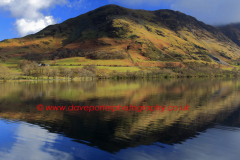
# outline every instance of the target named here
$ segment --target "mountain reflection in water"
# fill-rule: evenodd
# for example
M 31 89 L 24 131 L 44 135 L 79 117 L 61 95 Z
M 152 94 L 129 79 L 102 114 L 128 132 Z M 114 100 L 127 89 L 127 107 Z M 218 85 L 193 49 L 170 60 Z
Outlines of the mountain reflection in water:
M 73 82 L 24 82 L 2 83 L 0 85 L 1 90 L 0 97 L 0 160 L 5 159 L 162 159 L 239 159 L 240 125 L 240 97 L 240 84 L 239 80 L 223 79 L 185 79 L 177 80 L 172 79 L 170 80 L 145 80 Z M 134 111 L 95 111 L 91 112 L 79 111 L 74 112 L 66 111 L 37 111 L 37 104 L 42 104 L 45 106 L 69 106 L 73 105 L 82 106 L 99 106 L 103 105 L 118 106 L 116 105 L 127 106 L 132 105 L 139 106 L 146 105 L 152 106 L 159 105 L 174 106 L 189 105 L 189 111 L 155 111 L 151 112 L 145 111 L 140 112 Z

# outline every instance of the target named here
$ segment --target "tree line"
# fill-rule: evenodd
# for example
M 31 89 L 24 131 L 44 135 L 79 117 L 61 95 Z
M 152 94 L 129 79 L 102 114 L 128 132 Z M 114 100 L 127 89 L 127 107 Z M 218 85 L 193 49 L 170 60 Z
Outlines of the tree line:
M 60 77 L 70 78 L 72 79 L 76 77 L 95 77 L 96 75 L 96 70 L 97 70 L 95 65 L 87 65 L 81 68 L 72 68 L 72 69 L 65 67 L 59 66 L 61 67 L 59 67 L 39 66 L 38 63 L 30 61 L 24 60 L 20 60 L 19 62 L 19 66 L 23 72 L 25 76 L 29 79 L 30 76 L 35 77 L 38 79 L 40 77 L 46 76 L 49 79 L 51 76 L 54 80 L 57 76 Z

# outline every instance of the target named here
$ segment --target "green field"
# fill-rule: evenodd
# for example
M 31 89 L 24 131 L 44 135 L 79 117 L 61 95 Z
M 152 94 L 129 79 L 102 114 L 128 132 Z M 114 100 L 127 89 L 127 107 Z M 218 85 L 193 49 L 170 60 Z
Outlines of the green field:
M 131 61 L 129 60 L 94 60 L 88 59 L 84 57 L 71 57 L 73 58 L 68 58 L 60 59 L 55 61 L 56 63 L 56 65 L 64 66 L 64 65 L 68 66 L 69 65 L 80 65 L 78 64 L 84 65 L 88 65 L 95 64 L 96 66 L 100 65 L 101 66 L 108 66 L 112 65 L 111 66 L 115 65 L 120 66 L 131 66 L 133 65 Z M 44 60 L 46 61 L 42 61 L 46 64 L 50 64 L 50 65 L 54 63 L 54 61 L 52 60 Z

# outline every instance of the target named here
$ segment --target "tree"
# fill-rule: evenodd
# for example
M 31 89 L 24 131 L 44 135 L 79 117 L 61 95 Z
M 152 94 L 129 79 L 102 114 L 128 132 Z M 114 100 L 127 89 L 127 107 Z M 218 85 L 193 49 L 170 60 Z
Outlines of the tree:
M 45 74 L 48 78 L 49 81 L 49 78 L 52 74 L 52 70 L 49 66 L 45 68 Z
M 33 69 L 36 70 L 38 69 L 38 64 L 34 61 L 32 64 Z
M 60 73 L 60 77 L 61 76 L 65 75 L 63 73 L 64 67 L 60 66 L 61 67 L 58 67 Z
M 96 74 L 97 69 L 95 65 L 95 64 L 91 64 L 93 65 L 89 65 L 82 67 L 85 69 L 91 71 L 95 76 Z
M 18 64 L 18 65 L 22 70 L 23 68 L 28 62 L 27 60 L 20 60 Z
M 11 79 L 12 77 L 11 72 L 10 74 L 10 69 L 8 67 L 4 66 L 1 66 L 0 64 L 0 80 L 1 78 L 4 82 Z
M 71 70 L 68 68 L 64 68 L 63 71 L 63 75 L 66 79 L 67 78 L 70 76 Z
M 233 73 L 236 74 L 238 73 L 236 72 L 238 72 L 236 67 L 235 66 L 232 70 Z
M 57 76 L 59 75 L 59 70 L 56 68 L 55 68 L 51 70 L 51 75 L 53 78 L 53 79 Z
M 79 70 L 79 74 L 78 72 L 79 77 L 84 77 L 86 80 L 86 77 L 92 77 L 96 75 L 94 74 L 90 71 L 86 69 L 82 68 L 83 69 Z
M 31 74 L 35 77 L 37 77 L 37 81 L 41 75 L 41 68 L 39 66 L 35 71 L 35 72 Z
M 23 71 L 26 76 L 28 76 L 28 80 L 30 75 L 31 75 L 31 70 L 32 72 L 33 68 L 32 64 L 28 64 L 23 67 Z
M 75 68 L 71 70 L 73 71 L 75 75 L 78 75 L 81 69 L 79 68 Z
M 3 61 L 5 63 L 6 62 L 8 58 L 5 56 L 1 56 L 2 63 Z
M 72 81 L 75 77 L 75 72 L 74 74 L 73 70 L 70 71 L 70 77 Z

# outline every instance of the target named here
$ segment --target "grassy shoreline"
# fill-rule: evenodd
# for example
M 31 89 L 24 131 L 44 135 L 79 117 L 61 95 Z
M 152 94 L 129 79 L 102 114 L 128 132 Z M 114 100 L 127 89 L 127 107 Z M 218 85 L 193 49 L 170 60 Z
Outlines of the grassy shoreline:
M 140 79 L 163 78 L 200 78 L 207 77 L 205 78 L 216 77 L 237 77 L 239 74 L 239 66 L 223 66 L 219 64 L 207 63 L 188 62 L 184 62 L 180 65 L 177 65 L 173 62 L 165 62 L 165 67 L 154 67 L 138 66 L 112 65 L 108 66 L 96 65 L 92 64 L 88 65 L 84 65 L 79 63 L 78 65 L 73 65 L 69 63 L 68 65 L 51 64 L 48 66 L 39 66 L 39 64 L 35 62 L 13 58 L 3 63 L 0 63 L 0 81 L 8 81 L 12 80 L 25 81 L 50 80 L 77 80 L 100 79 Z
M 106 79 L 111 79 L 115 80 L 122 79 L 176 79 L 195 78 L 234 78 L 239 76 L 239 73 L 233 73 L 229 72 L 222 74 L 202 75 L 195 75 L 187 74 L 187 75 L 172 73 L 174 74 L 169 74 L 169 72 L 164 72 L 160 74 L 148 73 L 148 75 L 141 75 L 135 72 L 125 72 L 127 73 L 121 72 L 113 72 L 112 76 L 94 76 L 96 75 L 89 77 L 81 77 L 67 78 L 61 77 L 49 78 L 45 76 L 37 78 L 32 76 L 26 77 L 26 76 L 4 80 L 2 79 L 0 79 L 1 82 L 7 81 L 10 82 L 14 81 L 12 82 L 19 81 L 17 82 L 32 81 L 77 81 L 88 81 Z M 198 73 L 196 72 L 196 74 L 200 74 Z

